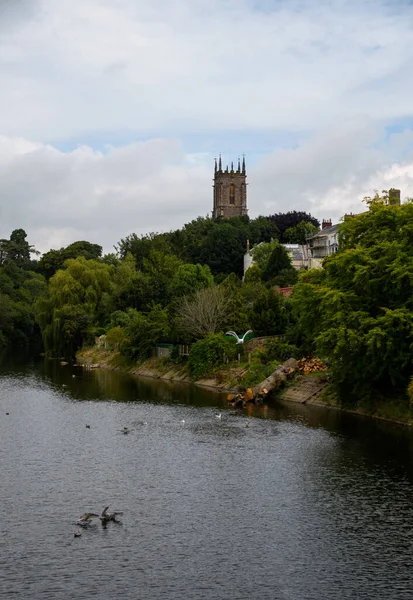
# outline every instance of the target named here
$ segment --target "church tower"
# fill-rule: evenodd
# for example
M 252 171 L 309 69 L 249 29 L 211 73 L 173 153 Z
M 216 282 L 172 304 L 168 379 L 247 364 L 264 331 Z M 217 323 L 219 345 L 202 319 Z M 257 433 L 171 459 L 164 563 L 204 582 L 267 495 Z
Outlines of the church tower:
M 221 155 L 218 162 L 215 158 L 214 182 L 213 219 L 220 216 L 227 217 L 242 216 L 248 214 L 247 201 L 245 157 L 243 158 L 241 167 L 239 158 L 237 169 L 235 170 L 232 162 L 230 170 L 228 166 L 223 171 Z

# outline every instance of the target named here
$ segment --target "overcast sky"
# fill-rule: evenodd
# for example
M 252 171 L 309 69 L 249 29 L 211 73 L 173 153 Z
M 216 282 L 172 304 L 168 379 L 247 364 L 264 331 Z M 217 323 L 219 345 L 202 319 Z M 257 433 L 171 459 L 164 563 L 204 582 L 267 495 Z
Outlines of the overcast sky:
M 413 5 L 410 0 L 107 0 L 0 0 L 0 237 L 9 237 L 12 229 L 25 228 L 29 242 L 43 252 L 82 239 L 101 244 L 106 252 L 130 232 L 168 231 L 212 210 L 213 158 L 221 152 L 225 164 L 245 153 L 247 162 L 249 215 L 253 217 L 297 209 L 337 222 L 344 213 L 362 210 L 362 198 L 376 189 L 401 188 L 403 198 L 413 194 Z

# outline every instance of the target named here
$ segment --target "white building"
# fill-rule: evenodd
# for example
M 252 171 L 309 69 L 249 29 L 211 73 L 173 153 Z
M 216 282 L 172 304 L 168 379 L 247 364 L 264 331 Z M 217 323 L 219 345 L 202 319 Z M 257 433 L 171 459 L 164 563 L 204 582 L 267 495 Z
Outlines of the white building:
M 322 221 L 322 230 L 310 238 L 307 243 L 308 251 L 308 266 L 310 269 L 315 268 L 319 268 L 322 266 L 322 262 L 325 257 L 335 253 L 338 249 L 338 232 L 339 224 L 333 225 L 332 224 L 331 220 L 327 221 Z

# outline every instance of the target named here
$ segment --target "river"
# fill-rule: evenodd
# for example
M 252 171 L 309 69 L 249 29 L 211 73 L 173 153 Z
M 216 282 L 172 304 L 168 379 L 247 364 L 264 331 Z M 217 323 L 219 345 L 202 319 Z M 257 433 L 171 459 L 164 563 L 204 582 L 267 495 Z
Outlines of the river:
M 225 409 L 225 396 L 195 387 L 142 379 L 100 370 L 88 371 L 31 359 L 22 363 L 3 362 L 0 366 L 0 598 L 24 600 L 114 599 L 153 600 L 279 600 L 412 599 L 413 590 L 413 433 L 409 429 L 313 407 L 273 405 L 248 413 Z M 120 524 L 110 523 L 104 529 L 97 518 L 87 530 L 76 525 L 77 518 L 86 511 L 100 512 L 106 506 L 123 512 Z M 132 430 L 125 436 L 121 430 L 126 426 Z

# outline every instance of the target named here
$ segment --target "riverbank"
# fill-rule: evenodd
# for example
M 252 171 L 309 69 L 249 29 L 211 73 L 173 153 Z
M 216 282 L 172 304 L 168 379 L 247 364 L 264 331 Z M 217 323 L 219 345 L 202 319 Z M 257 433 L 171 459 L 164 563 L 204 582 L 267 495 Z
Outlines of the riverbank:
M 218 391 L 226 391 L 229 393 L 237 393 L 239 390 L 239 383 L 246 370 L 244 366 L 236 366 L 232 365 L 224 367 L 217 372 L 214 377 L 202 379 L 195 381 L 191 378 L 185 364 L 174 363 L 168 358 L 151 358 L 140 364 L 133 363 L 129 363 L 116 352 L 103 349 L 96 346 L 80 350 L 75 357 L 79 363 L 90 367 L 91 365 L 109 370 L 129 373 L 133 375 L 169 381 L 176 381 L 214 389 Z
M 245 365 L 224 367 L 217 372 L 214 377 L 193 381 L 190 376 L 184 364 L 174 364 L 170 359 L 162 358 L 152 358 L 140 364 L 129 364 L 117 353 L 96 346 L 82 350 L 77 353 L 78 362 L 87 366 L 93 365 L 100 368 L 129 373 L 133 375 L 168 381 L 176 381 L 216 390 L 220 392 L 239 393 L 243 387 L 239 385 L 249 368 Z M 362 405 L 354 409 L 342 407 L 335 392 L 323 373 L 307 375 L 297 373 L 294 379 L 286 384 L 271 396 L 282 402 L 318 406 L 361 416 L 389 422 L 406 426 L 413 427 L 413 419 L 410 409 L 395 400 L 388 399 L 376 402 L 372 410 Z

